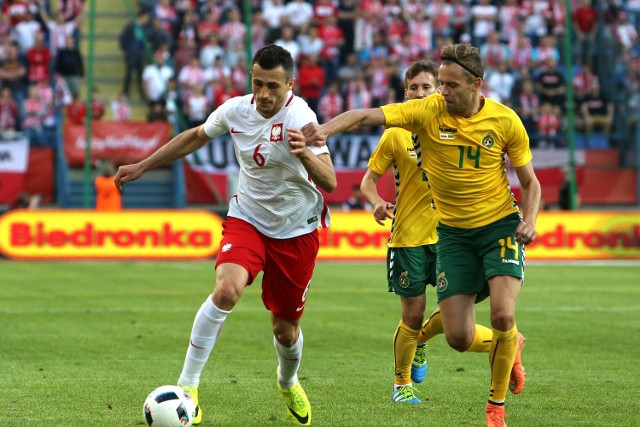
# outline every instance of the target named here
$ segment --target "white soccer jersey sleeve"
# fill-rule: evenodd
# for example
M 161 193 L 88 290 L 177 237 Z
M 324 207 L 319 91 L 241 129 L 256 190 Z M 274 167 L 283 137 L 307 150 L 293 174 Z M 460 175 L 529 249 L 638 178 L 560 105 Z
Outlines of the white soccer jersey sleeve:
M 316 114 L 308 107 L 305 101 L 289 92 L 284 106 L 276 115 L 267 119 L 257 112 L 253 94 L 229 99 L 210 115 L 204 125 L 205 133 L 212 138 L 229 132 L 233 141 L 236 157 L 240 166 L 238 190 L 230 202 L 228 215 L 249 222 L 265 235 L 274 238 L 290 238 L 308 233 L 319 227 L 330 226 L 329 211 L 321 194 L 309 177 L 307 172 L 299 159 L 290 153 L 290 148 L 287 142 L 287 126 L 300 129 L 309 122 L 317 122 Z M 314 154 L 329 153 L 327 146 L 310 148 Z

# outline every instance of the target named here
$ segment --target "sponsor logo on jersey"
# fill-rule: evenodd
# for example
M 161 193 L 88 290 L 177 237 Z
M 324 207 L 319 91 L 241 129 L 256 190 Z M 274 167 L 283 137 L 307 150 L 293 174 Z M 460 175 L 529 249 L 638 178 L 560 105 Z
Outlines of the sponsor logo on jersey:
M 273 124 L 271 129 L 270 136 L 270 141 L 273 142 L 282 142 L 283 140 L 283 123 L 276 123 L 278 124 Z
M 221 251 L 222 252 L 227 252 L 231 249 L 232 245 L 231 243 L 226 243 L 228 244 L 223 245 Z
M 231 134 L 241 134 L 246 132 L 238 130 L 234 127 L 232 127 L 230 131 Z
M 454 140 L 455 138 L 456 137 L 452 134 L 442 133 L 440 135 L 440 139 L 443 140 Z
M 457 129 L 443 126 L 439 126 L 439 131 L 442 133 L 450 133 L 455 134 L 457 133 Z

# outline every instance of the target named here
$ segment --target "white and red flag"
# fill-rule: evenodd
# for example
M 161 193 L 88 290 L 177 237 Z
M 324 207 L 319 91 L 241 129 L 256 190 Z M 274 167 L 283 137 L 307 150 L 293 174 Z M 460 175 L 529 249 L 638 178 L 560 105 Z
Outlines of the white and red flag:
M 0 140 L 0 204 L 10 204 L 14 202 L 24 187 L 24 180 L 27 169 L 29 154 L 29 140 L 25 137 L 20 139 L 5 141 Z

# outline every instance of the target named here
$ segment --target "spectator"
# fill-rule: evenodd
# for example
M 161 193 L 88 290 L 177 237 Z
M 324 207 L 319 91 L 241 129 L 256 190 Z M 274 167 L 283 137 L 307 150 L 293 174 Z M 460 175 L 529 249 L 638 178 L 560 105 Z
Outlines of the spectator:
M 562 182 L 559 191 L 558 203 L 561 210 L 571 210 L 570 196 L 571 198 L 571 184 L 570 169 L 567 167 L 562 167 Z M 580 197 L 578 192 L 577 183 L 576 184 L 575 189 L 576 195 L 576 204 L 575 208 L 579 210 L 580 204 Z
M 324 44 L 323 40 L 319 37 L 318 33 L 318 29 L 316 25 L 312 25 L 302 30 L 301 34 L 297 37 L 300 47 L 301 55 L 308 56 L 314 55 L 319 56 L 321 55 Z
M 49 81 L 50 77 L 49 72 L 52 55 L 49 49 L 44 42 L 44 33 L 37 33 L 35 37 L 35 44 L 26 52 L 26 56 L 28 67 L 28 82 L 34 84 L 43 81 Z
M 99 90 L 95 85 L 92 89 L 91 111 L 93 120 L 100 120 L 104 117 L 105 111 L 105 106 L 103 101 L 99 97 Z
M 58 51 L 55 68 L 56 72 L 64 78 L 73 96 L 79 93 L 81 82 L 84 76 L 84 63 L 82 55 L 77 47 L 75 39 L 71 36 L 67 36 L 65 48 Z
M 9 88 L 13 96 L 20 105 L 25 98 L 25 84 L 27 73 L 27 69 L 23 62 L 18 58 L 18 49 L 12 46 L 6 48 L 6 57 L 0 64 L 0 81 L 3 88 Z
M 12 31 L 14 39 L 15 39 L 19 47 L 20 55 L 24 56 L 35 44 L 36 35 L 43 31 L 41 24 L 35 19 L 31 11 L 28 11 L 23 19 L 14 26 Z
M 598 30 L 598 23 L 599 17 L 598 10 L 592 4 L 592 0 L 581 0 L 580 5 L 574 10 L 572 18 L 574 31 L 576 37 L 574 58 L 578 64 L 593 67 L 593 56 L 595 52 L 596 38 Z
M 69 36 L 74 36 L 77 32 L 77 27 L 78 23 L 76 20 L 66 21 L 63 11 L 57 11 L 54 15 L 55 19 L 52 19 L 47 12 L 47 7 L 44 0 L 38 0 L 40 17 L 45 24 L 49 34 L 49 48 L 52 56 L 55 58 L 58 51 L 66 47 L 66 38 Z
M 499 99 L 496 99 L 501 103 L 509 105 L 511 104 L 511 95 L 515 80 L 513 73 L 508 70 L 506 61 L 502 61 L 497 64 L 496 69 L 490 73 L 486 81 L 486 84 L 489 89 L 498 95 Z
M 471 18 L 473 23 L 472 28 L 472 34 L 473 38 L 472 43 L 475 46 L 482 46 L 490 33 L 496 30 L 496 25 L 499 19 L 499 10 L 495 5 L 491 4 L 491 0 L 480 0 L 479 3 L 471 7 Z
M 184 66 L 180 71 L 177 79 L 180 90 L 180 97 L 182 101 L 190 97 L 195 87 L 200 86 L 204 87 L 206 81 L 205 72 L 200 63 L 199 58 L 194 57 L 190 64 Z
M 308 2 L 304 0 L 293 0 L 285 5 L 285 12 L 289 19 L 290 23 L 298 32 L 309 24 L 314 16 L 314 11 L 312 5 Z
M 206 43 L 208 39 L 212 36 L 217 36 L 220 32 L 220 22 L 213 13 L 202 13 L 202 19 L 198 22 L 197 27 L 198 38 L 202 44 L 199 47 Z
M 166 59 L 165 52 L 160 50 L 154 53 L 154 63 L 148 65 L 144 68 L 142 78 L 145 97 L 146 100 L 149 105 L 156 104 L 164 105 L 167 88 L 167 81 L 174 76 L 173 68 L 166 64 Z
M 359 0 L 340 0 L 338 7 L 337 24 L 342 32 L 344 40 L 340 53 L 340 62 L 343 63 L 348 55 L 354 52 L 355 38 L 355 21 L 358 14 L 357 12 Z
M 121 91 L 116 94 L 115 98 L 111 102 L 111 112 L 112 120 L 117 121 L 129 121 L 131 118 L 131 107 L 127 97 L 125 93 Z
M 136 19 L 125 26 L 119 36 L 119 46 L 123 53 L 125 61 L 125 72 L 123 84 L 123 92 L 128 98 L 130 95 L 130 87 L 131 79 L 133 78 L 137 87 L 139 95 L 141 99 L 145 98 L 142 82 L 142 74 L 145 61 L 145 55 L 146 51 L 145 46 L 146 34 L 149 30 L 150 15 L 148 11 L 141 10 L 138 14 Z
M 331 23 L 333 26 L 337 21 L 338 13 L 338 9 L 336 4 L 331 0 L 316 0 L 313 5 L 313 23 L 319 26 L 323 26 Z M 332 20 L 328 20 L 331 16 Z
M 324 70 L 319 64 L 319 58 L 315 55 L 312 55 L 304 57 L 302 64 L 299 68 L 297 81 L 300 91 L 301 97 L 305 99 L 310 108 L 317 114 L 320 97 L 325 85 L 325 74 Z
M 527 79 L 522 82 L 522 90 L 520 94 L 514 98 L 514 103 L 513 108 L 521 119 L 528 133 L 532 138 L 532 146 L 537 145 L 533 142 L 537 142 L 537 123 L 540 112 L 540 100 L 534 89 L 534 84 L 531 80 Z
M 294 28 L 288 25 L 281 28 L 281 36 L 274 43 L 274 44 L 282 47 L 287 50 L 291 54 L 294 64 L 298 64 L 301 50 L 300 44 L 298 42 L 294 37 Z
M 617 19 L 614 25 L 615 37 L 625 51 L 631 51 L 638 41 L 638 31 L 629 21 L 627 13 L 623 11 L 619 11 Z
M 101 167 L 102 171 L 94 180 L 94 184 L 96 196 L 96 210 L 105 212 L 106 211 L 120 211 L 122 208 L 122 202 L 121 193 L 114 182 L 115 172 L 115 168 L 112 162 L 108 161 L 103 161 Z
M 328 85 L 326 93 L 320 97 L 318 108 L 318 114 L 323 124 L 344 111 L 344 101 L 339 92 L 339 87 L 338 82 L 334 81 Z
M 584 98 L 590 90 L 591 84 L 594 80 L 598 80 L 598 78 L 593 72 L 590 67 L 586 66 L 580 66 L 572 81 L 576 103 L 578 106 L 583 102 Z
M 153 16 L 157 18 L 161 26 L 168 34 L 173 35 L 176 31 L 179 25 L 179 17 L 173 5 L 171 0 L 157 0 L 157 3 L 154 9 Z
M 227 13 L 227 21 L 221 26 L 220 33 L 221 38 L 224 42 L 224 47 L 228 49 L 232 48 L 238 40 L 244 42 L 244 40 L 246 29 L 239 10 L 234 8 Z
M 539 136 L 538 147 L 543 148 L 556 145 L 557 139 L 560 132 L 562 123 L 558 109 L 550 103 L 546 102 L 541 105 L 540 114 L 536 123 L 538 138 Z
M 452 35 L 452 23 L 454 10 L 450 4 L 444 0 L 434 0 L 427 5 L 425 14 L 429 17 L 432 27 L 434 36 L 439 37 L 448 37 Z
M 507 45 L 501 42 L 499 32 L 497 31 L 491 31 L 488 35 L 485 43 L 480 46 L 480 54 L 485 68 L 485 72 L 489 75 L 495 70 L 497 69 L 500 63 L 506 62 L 511 60 L 511 53 Z
M 273 0 L 264 2 L 263 9 L 263 17 L 267 24 L 269 29 L 269 31 L 266 42 L 272 42 L 278 38 L 279 36 L 282 19 L 281 18 L 286 15 L 286 8 L 283 0 Z
M 372 211 L 373 209 L 371 205 L 364 197 L 358 183 L 352 187 L 352 194 L 349 198 L 343 205 L 343 209 L 348 211 L 353 210 L 361 210 Z
M 13 203 L 9 206 L 9 210 L 20 209 L 28 209 L 30 210 L 37 209 L 40 205 L 42 198 L 41 194 L 31 194 L 27 192 L 21 192 Z
M 2 88 L 0 91 L 0 132 L 13 131 L 17 130 L 19 122 L 19 110 L 17 102 L 13 97 L 10 88 Z
M 325 69 L 325 75 L 327 79 L 335 79 L 337 75 L 337 71 L 339 67 L 340 51 L 341 47 L 344 43 L 344 38 L 341 30 L 336 24 L 336 18 L 332 15 L 328 15 L 321 21 L 325 22 L 319 28 L 318 35 L 323 40 L 324 46 L 321 54 Z M 319 2 L 330 2 L 330 0 L 319 0 Z M 314 6 L 319 4 L 317 2 Z
M 31 146 L 46 146 L 43 123 L 45 107 L 38 94 L 37 88 L 33 85 L 28 87 L 27 93 L 27 97 L 24 103 L 21 129 L 25 132 L 29 139 Z
M 551 57 L 547 58 L 541 73 L 538 76 L 536 82 L 536 89 L 540 97 L 541 103 L 549 103 L 554 106 L 563 108 L 565 103 L 565 83 L 564 76 L 559 70 L 555 59 Z
M 209 114 L 210 108 L 208 101 L 204 93 L 204 87 L 201 83 L 193 86 L 191 93 L 184 101 L 184 110 L 187 121 L 187 127 L 189 128 L 198 126 L 204 122 Z
M 219 44 L 219 38 L 217 34 L 210 34 L 204 41 L 199 53 L 199 57 L 201 65 L 204 69 L 206 69 L 213 66 L 215 59 L 218 58 L 222 59 L 225 53 L 223 48 Z
M 596 129 L 606 134 L 610 133 L 613 122 L 614 106 L 605 93 L 601 91 L 600 86 L 597 80 L 592 80 L 589 92 L 586 94 L 580 107 L 580 111 L 584 122 L 584 132 L 591 133 Z
M 172 35 L 162 24 L 161 20 L 157 17 L 152 17 L 150 21 L 150 26 L 148 30 L 147 36 L 147 40 L 151 50 L 154 51 L 167 47 L 169 50 L 173 50 L 175 46 L 174 40 Z
M 84 101 L 80 97 L 80 93 L 73 95 L 73 101 L 67 105 L 66 110 L 66 117 L 70 123 L 78 125 L 82 125 L 85 123 L 86 113 L 86 105 Z

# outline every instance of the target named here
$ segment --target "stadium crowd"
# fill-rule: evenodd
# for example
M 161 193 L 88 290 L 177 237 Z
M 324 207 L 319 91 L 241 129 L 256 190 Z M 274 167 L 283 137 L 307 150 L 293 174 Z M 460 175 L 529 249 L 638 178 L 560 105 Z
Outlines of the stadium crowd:
M 575 121 L 578 132 L 601 134 L 615 146 L 617 139 L 635 125 L 640 93 L 640 0 L 571 0 L 572 52 L 565 52 L 564 34 L 567 17 L 564 0 L 253 0 L 250 12 L 250 34 L 246 34 L 244 2 L 239 0 L 139 0 L 139 14 L 123 27 L 119 42 L 127 64 L 122 93 L 115 94 L 111 106 L 111 118 L 127 120 L 132 114 L 128 102 L 133 85 L 148 107 L 148 120 L 168 120 L 179 129 L 204 121 L 210 111 L 230 97 L 245 93 L 247 77 L 246 50 L 250 39 L 252 53 L 271 42 L 289 49 L 296 62 L 297 92 L 306 99 L 322 123 L 346 110 L 402 101 L 404 71 L 414 61 L 421 58 L 438 60 L 440 47 L 451 42 L 467 42 L 479 47 L 486 68 L 484 94 L 516 109 L 530 134 L 533 147 L 566 146 L 567 109 L 565 94 L 570 83 L 575 95 Z M 0 132 L 24 131 L 36 146 L 51 144 L 46 134 L 56 127 L 56 107 L 62 107 L 67 119 L 82 123 L 86 112 L 78 89 L 84 76 L 83 56 L 78 49 L 84 5 L 82 0 L 3 0 L 0 27 Z M 105 116 L 105 105 L 95 96 L 91 116 L 97 120 Z M 572 57 L 571 82 L 566 81 L 564 67 L 566 54 Z

